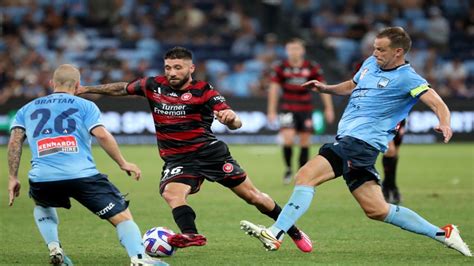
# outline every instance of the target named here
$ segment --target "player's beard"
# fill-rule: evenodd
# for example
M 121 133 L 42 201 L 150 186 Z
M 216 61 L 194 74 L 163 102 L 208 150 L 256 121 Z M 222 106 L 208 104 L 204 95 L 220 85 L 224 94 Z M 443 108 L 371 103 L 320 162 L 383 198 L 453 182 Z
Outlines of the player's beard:
M 168 80 L 169 83 L 172 88 L 176 90 L 181 90 L 184 84 L 186 84 L 190 78 L 190 72 L 183 77 L 183 79 L 179 80 L 178 83 L 172 83 L 172 81 L 176 81 L 176 79 L 173 80 L 169 79 Z

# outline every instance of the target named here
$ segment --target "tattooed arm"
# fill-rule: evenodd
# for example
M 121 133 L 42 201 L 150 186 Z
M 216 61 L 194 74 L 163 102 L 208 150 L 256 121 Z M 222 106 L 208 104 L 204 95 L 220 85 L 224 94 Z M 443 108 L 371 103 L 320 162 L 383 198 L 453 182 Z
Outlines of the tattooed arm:
M 8 145 L 8 154 L 9 176 L 9 183 L 8 187 L 9 193 L 9 206 L 13 206 L 14 198 L 19 196 L 21 187 L 20 183 L 18 179 L 18 171 L 20 163 L 22 152 L 22 146 L 26 137 L 24 128 L 12 128 L 10 138 Z
M 128 83 L 124 82 L 117 82 L 115 83 L 111 83 L 94 86 L 81 86 L 76 90 L 75 94 L 78 95 L 85 93 L 89 93 L 102 94 L 114 96 L 124 96 L 129 94 L 126 91 L 126 87 Z

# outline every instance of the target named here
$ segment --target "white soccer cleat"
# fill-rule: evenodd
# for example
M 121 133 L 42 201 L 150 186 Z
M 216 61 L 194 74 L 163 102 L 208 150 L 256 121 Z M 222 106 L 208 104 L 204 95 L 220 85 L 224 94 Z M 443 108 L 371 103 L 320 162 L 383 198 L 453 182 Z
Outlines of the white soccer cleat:
M 169 266 L 169 264 L 165 262 L 155 258 L 153 258 L 145 254 L 139 254 L 139 255 L 131 257 L 131 261 L 130 266 L 157 266 L 155 265 L 162 266 Z
M 49 244 L 48 247 L 50 251 L 49 255 L 50 259 L 50 264 L 55 265 L 62 265 L 64 261 L 64 256 L 65 258 L 64 252 L 60 246 L 59 243 L 55 242 L 53 242 Z
M 279 249 L 281 245 L 281 242 L 274 236 L 273 235 L 270 230 L 265 227 L 261 225 L 256 225 L 248 221 L 244 220 L 240 222 L 240 228 L 244 231 L 249 235 L 253 236 L 258 239 L 263 243 L 264 248 L 268 251 L 275 251 Z
M 444 242 L 447 247 L 454 249 L 458 251 L 462 254 L 466 256 L 472 257 L 472 254 L 467 244 L 463 241 L 461 237 L 458 229 L 455 225 L 449 224 L 445 226 L 441 228 L 441 229 L 445 231 L 445 238 Z

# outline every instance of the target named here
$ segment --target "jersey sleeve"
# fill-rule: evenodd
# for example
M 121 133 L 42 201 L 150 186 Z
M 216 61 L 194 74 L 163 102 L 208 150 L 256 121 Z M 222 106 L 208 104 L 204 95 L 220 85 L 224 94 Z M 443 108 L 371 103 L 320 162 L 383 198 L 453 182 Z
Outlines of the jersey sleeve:
M 84 108 L 83 118 L 84 124 L 89 132 L 90 132 L 95 128 L 99 126 L 103 126 L 103 124 L 101 120 L 101 113 L 98 107 L 92 102 L 86 102 L 86 104 Z
M 21 108 L 16 114 L 10 126 L 10 131 L 15 128 L 22 128 L 26 130 L 26 127 L 24 115 L 25 109 L 23 108 Z
M 126 92 L 130 95 L 134 95 L 145 96 L 146 87 L 148 78 L 138 78 L 140 79 L 136 79 L 127 84 L 126 88 Z
M 415 72 L 413 72 L 409 75 L 404 75 L 404 78 L 399 82 L 401 82 L 400 86 L 405 92 L 410 94 L 412 98 L 418 98 L 426 92 L 430 87 L 429 83 Z
M 271 71 L 271 76 L 270 78 L 272 82 L 279 83 L 279 84 L 283 83 L 284 79 L 282 73 L 281 67 L 280 66 L 276 66 L 275 68 L 274 66 L 272 73 Z
M 311 69 L 311 73 L 308 79 L 311 80 L 317 80 L 321 82 L 325 82 L 324 75 L 324 73 L 322 69 L 319 64 L 315 63 L 313 63 L 313 67 Z
M 206 92 L 206 96 L 208 99 L 206 103 L 206 104 L 210 109 L 215 111 L 219 111 L 227 109 L 231 109 L 231 108 L 227 103 L 224 96 L 220 95 L 218 91 L 214 89 L 210 89 Z

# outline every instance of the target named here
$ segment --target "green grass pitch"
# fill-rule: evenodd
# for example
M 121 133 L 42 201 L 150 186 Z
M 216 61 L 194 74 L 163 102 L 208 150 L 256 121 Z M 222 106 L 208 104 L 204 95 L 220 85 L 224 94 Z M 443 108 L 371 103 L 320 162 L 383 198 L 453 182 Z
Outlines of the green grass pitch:
M 205 182 L 198 194 L 189 197 L 189 203 L 196 210 L 198 230 L 208 238 L 208 244 L 203 247 L 193 247 L 180 250 L 172 257 L 164 259 L 172 265 L 268 265 L 361 264 L 381 265 L 390 264 L 447 264 L 451 265 L 474 264 L 474 260 L 444 247 L 431 239 L 403 231 L 390 225 L 367 219 L 348 191 L 343 180 L 339 178 L 318 188 L 309 211 L 297 223 L 313 239 L 314 251 L 308 255 L 298 251 L 290 239 L 286 238 L 280 251 L 266 252 L 258 241 L 244 234 L 239 228 L 239 220 L 244 219 L 269 226 L 272 221 L 238 198 L 229 190 L 214 183 Z M 464 241 L 474 246 L 474 144 L 459 143 L 446 145 L 402 145 L 398 171 L 399 183 L 403 198 L 403 205 L 414 210 L 439 227 L 451 222 L 459 225 Z M 37 230 L 32 217 L 33 202 L 28 196 L 27 172 L 29 168 L 30 153 L 27 149 L 23 154 L 20 177 L 23 186 L 20 196 L 13 207 L 8 207 L 6 147 L 0 147 L 1 174 L 0 187 L 0 264 L 48 265 L 48 252 Z M 137 163 L 143 170 L 143 179 L 137 183 L 124 174 L 101 149 L 94 147 L 94 155 L 100 171 L 109 175 L 111 179 L 131 201 L 131 210 L 142 232 L 154 226 L 166 226 L 178 231 L 169 209 L 158 193 L 158 184 L 162 163 L 155 146 L 123 146 L 122 151 L 127 159 Z M 127 265 L 129 261 L 125 251 L 119 244 L 114 228 L 74 202 L 71 210 L 59 210 L 60 224 L 60 238 L 66 252 L 77 265 Z M 278 146 L 231 146 L 232 154 L 246 170 L 256 186 L 273 197 L 282 206 L 292 193 L 292 186 L 284 186 L 281 181 L 283 170 L 281 154 Z M 312 147 L 312 153 L 316 154 L 319 144 Z M 381 162 L 376 165 L 381 173 Z

